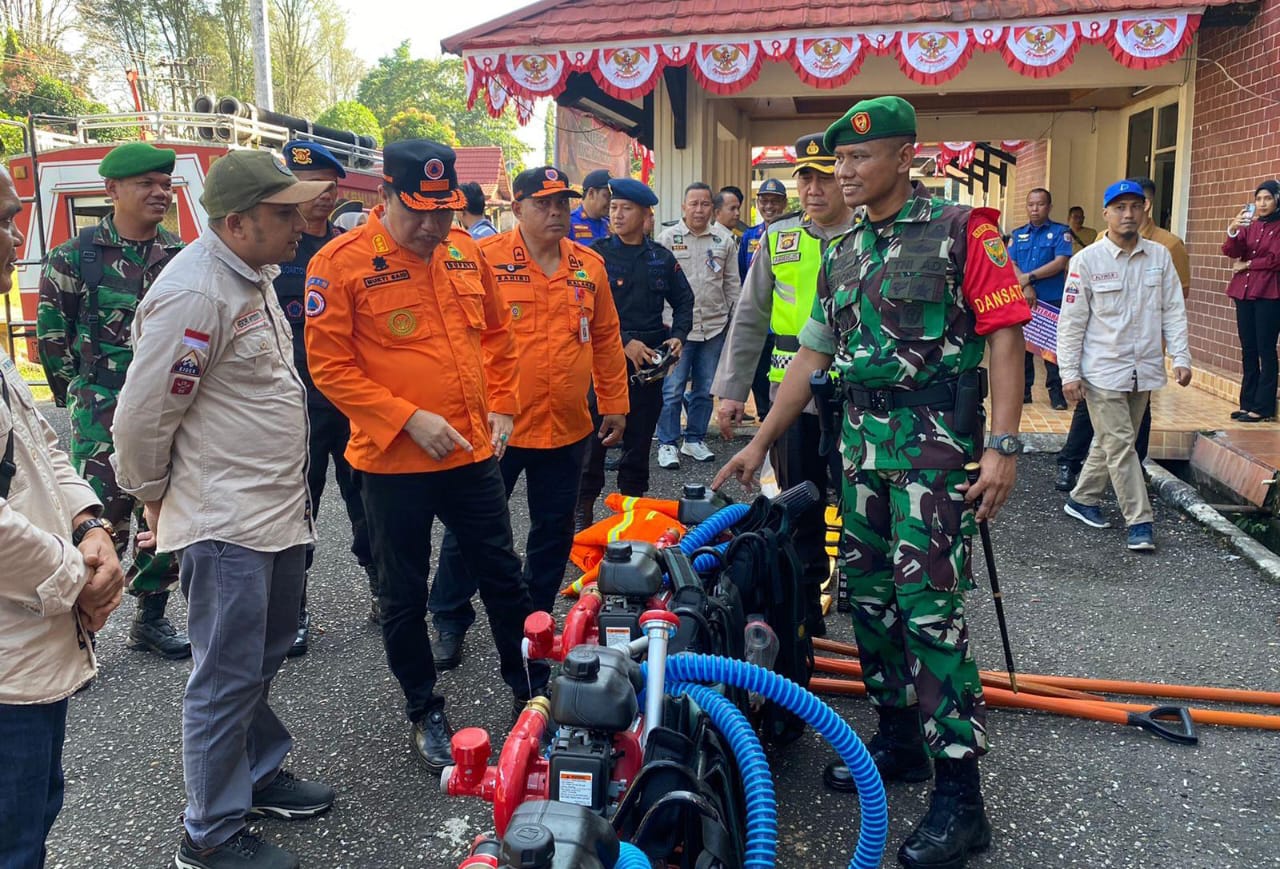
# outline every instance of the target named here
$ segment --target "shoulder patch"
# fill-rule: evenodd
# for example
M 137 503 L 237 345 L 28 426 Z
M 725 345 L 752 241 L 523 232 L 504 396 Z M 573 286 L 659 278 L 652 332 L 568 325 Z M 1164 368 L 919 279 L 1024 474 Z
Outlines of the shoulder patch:
M 313 289 L 307 292 L 305 304 L 305 313 L 308 318 L 316 317 L 323 313 L 326 307 L 325 298 L 319 290 Z

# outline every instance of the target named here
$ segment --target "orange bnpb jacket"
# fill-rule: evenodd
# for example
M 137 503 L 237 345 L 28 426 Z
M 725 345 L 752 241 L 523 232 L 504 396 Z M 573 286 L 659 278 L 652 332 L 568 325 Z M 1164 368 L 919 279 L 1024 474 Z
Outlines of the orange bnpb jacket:
M 518 357 L 520 413 L 515 419 L 509 445 L 522 448 L 549 449 L 576 443 L 592 432 L 593 427 L 586 396 L 594 380 L 599 413 L 625 415 L 629 409 L 627 364 L 621 340 L 620 324 L 603 259 L 595 252 L 564 238 L 560 242 L 560 265 L 552 275 L 545 274 L 528 251 L 519 228 L 483 239 L 479 246 L 508 309 Z
M 382 223 L 380 206 L 365 224 L 331 241 L 310 260 L 307 281 L 305 339 L 310 370 L 315 384 L 353 424 L 345 457 L 355 469 L 375 473 L 406 473 L 440 471 L 488 459 L 492 454 L 488 413 L 518 415 L 517 358 L 509 326 L 511 317 L 477 246 L 464 231 L 455 229 L 427 260 L 400 248 Z M 432 459 L 402 429 L 417 409 L 439 414 L 470 443 L 472 451 L 456 448 L 442 460 Z

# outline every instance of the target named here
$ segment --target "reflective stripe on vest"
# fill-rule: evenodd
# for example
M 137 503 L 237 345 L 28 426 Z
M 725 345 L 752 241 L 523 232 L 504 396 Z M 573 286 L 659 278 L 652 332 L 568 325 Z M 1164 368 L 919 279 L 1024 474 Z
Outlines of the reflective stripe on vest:
M 775 280 L 770 323 L 771 329 L 778 339 L 770 361 L 769 381 L 781 383 L 787 367 L 798 349 L 798 341 L 780 340 L 786 338 L 796 338 L 811 315 L 822 261 L 822 242 L 799 225 L 767 233 L 767 247 Z

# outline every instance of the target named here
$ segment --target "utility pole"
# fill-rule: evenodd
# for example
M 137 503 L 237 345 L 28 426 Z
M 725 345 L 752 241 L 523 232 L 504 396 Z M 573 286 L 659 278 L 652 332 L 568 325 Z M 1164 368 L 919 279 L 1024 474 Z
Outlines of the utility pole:
M 249 7 L 253 45 L 255 88 L 255 103 L 257 107 L 270 111 L 274 110 L 272 86 L 272 77 L 269 38 L 268 0 L 250 0 Z

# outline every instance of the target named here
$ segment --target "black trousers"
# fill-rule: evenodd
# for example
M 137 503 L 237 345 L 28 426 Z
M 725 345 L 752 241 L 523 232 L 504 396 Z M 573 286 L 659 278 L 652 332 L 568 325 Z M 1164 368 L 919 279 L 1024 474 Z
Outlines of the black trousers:
M 1072 420 L 1065 444 L 1057 455 L 1057 464 L 1069 466 L 1074 474 L 1079 473 L 1089 452 L 1094 433 L 1086 402 L 1082 399 L 1075 406 Z M 1152 422 L 1150 402 L 1148 402 L 1139 428 L 1135 447 L 1140 461 L 1145 461 L 1147 456 Z
M 550 673 L 545 663 L 529 661 L 527 681 L 521 650 L 524 619 L 533 611 L 527 587 L 521 578 L 521 563 L 514 550 L 505 490 L 496 458 L 439 472 L 399 474 L 361 474 L 361 488 L 379 582 L 383 638 L 389 665 L 406 696 L 406 714 L 415 722 L 446 702 L 434 692 L 437 677 L 426 622 L 432 527 L 437 516 L 455 536 L 460 551 L 475 576 L 486 609 L 500 663 L 502 678 L 519 699 L 545 688 Z
M 639 385 L 629 381 L 630 410 L 626 418 L 626 426 L 622 440 L 622 454 L 617 473 L 618 490 L 625 496 L 634 497 L 644 496 L 648 489 L 652 441 L 663 405 L 662 381 Z M 597 437 L 592 436 L 585 451 L 579 500 L 593 504 L 605 488 L 605 472 L 604 465 L 606 449 Z M 593 389 L 588 396 L 595 431 L 599 430 L 601 416 L 598 411 L 595 394 Z M 634 369 L 628 360 L 628 373 L 634 373 Z
M 1241 347 L 1242 367 L 1242 378 L 1239 404 L 1241 409 L 1267 417 L 1276 415 L 1277 372 L 1277 341 L 1280 336 L 1280 300 L 1252 300 L 1235 300 L 1237 328 Z
M 775 344 L 775 336 L 770 332 L 767 337 L 753 377 L 751 389 L 755 402 L 758 418 L 763 419 L 767 414 L 771 406 L 771 383 L 767 377 L 772 365 L 772 356 Z
M 804 567 L 802 592 L 806 603 L 806 623 L 810 633 L 822 634 L 821 586 L 830 574 L 830 563 L 825 548 L 827 491 L 833 484 L 839 487 L 839 466 L 819 454 L 820 424 L 816 414 L 805 413 L 771 446 L 769 454 L 780 488 L 785 490 L 809 480 L 818 486 L 823 497 L 797 519 L 793 538 L 797 553 Z
M 308 406 L 310 426 L 308 484 L 313 516 L 319 517 L 321 498 L 325 488 L 329 461 L 333 462 L 335 479 L 351 525 L 353 537 L 351 549 L 361 567 L 373 562 L 369 539 L 368 528 L 359 488 L 359 473 L 352 470 L 344 455 L 350 435 L 350 425 L 348 420 L 337 408 Z M 310 569 L 314 548 L 308 548 L 306 566 Z
M 522 580 L 529 590 L 533 610 L 551 611 L 560 589 L 572 544 L 574 519 L 583 457 L 588 440 L 599 440 L 593 434 L 578 442 L 554 449 L 508 448 L 499 464 L 506 494 L 509 498 L 521 473 L 525 474 L 530 523 Z M 462 552 L 456 534 L 447 530 L 442 543 L 439 566 L 431 590 L 428 605 L 438 632 L 462 634 L 474 623 L 476 614 L 471 601 L 477 589 L 477 580 Z
M 1062 384 L 1057 364 L 1046 359 L 1044 363 L 1046 374 L 1046 389 L 1051 392 L 1061 392 Z M 1035 382 L 1035 367 L 1034 362 L 1037 355 L 1026 351 L 1024 361 L 1024 367 L 1025 381 L 1024 392 L 1029 394 Z

